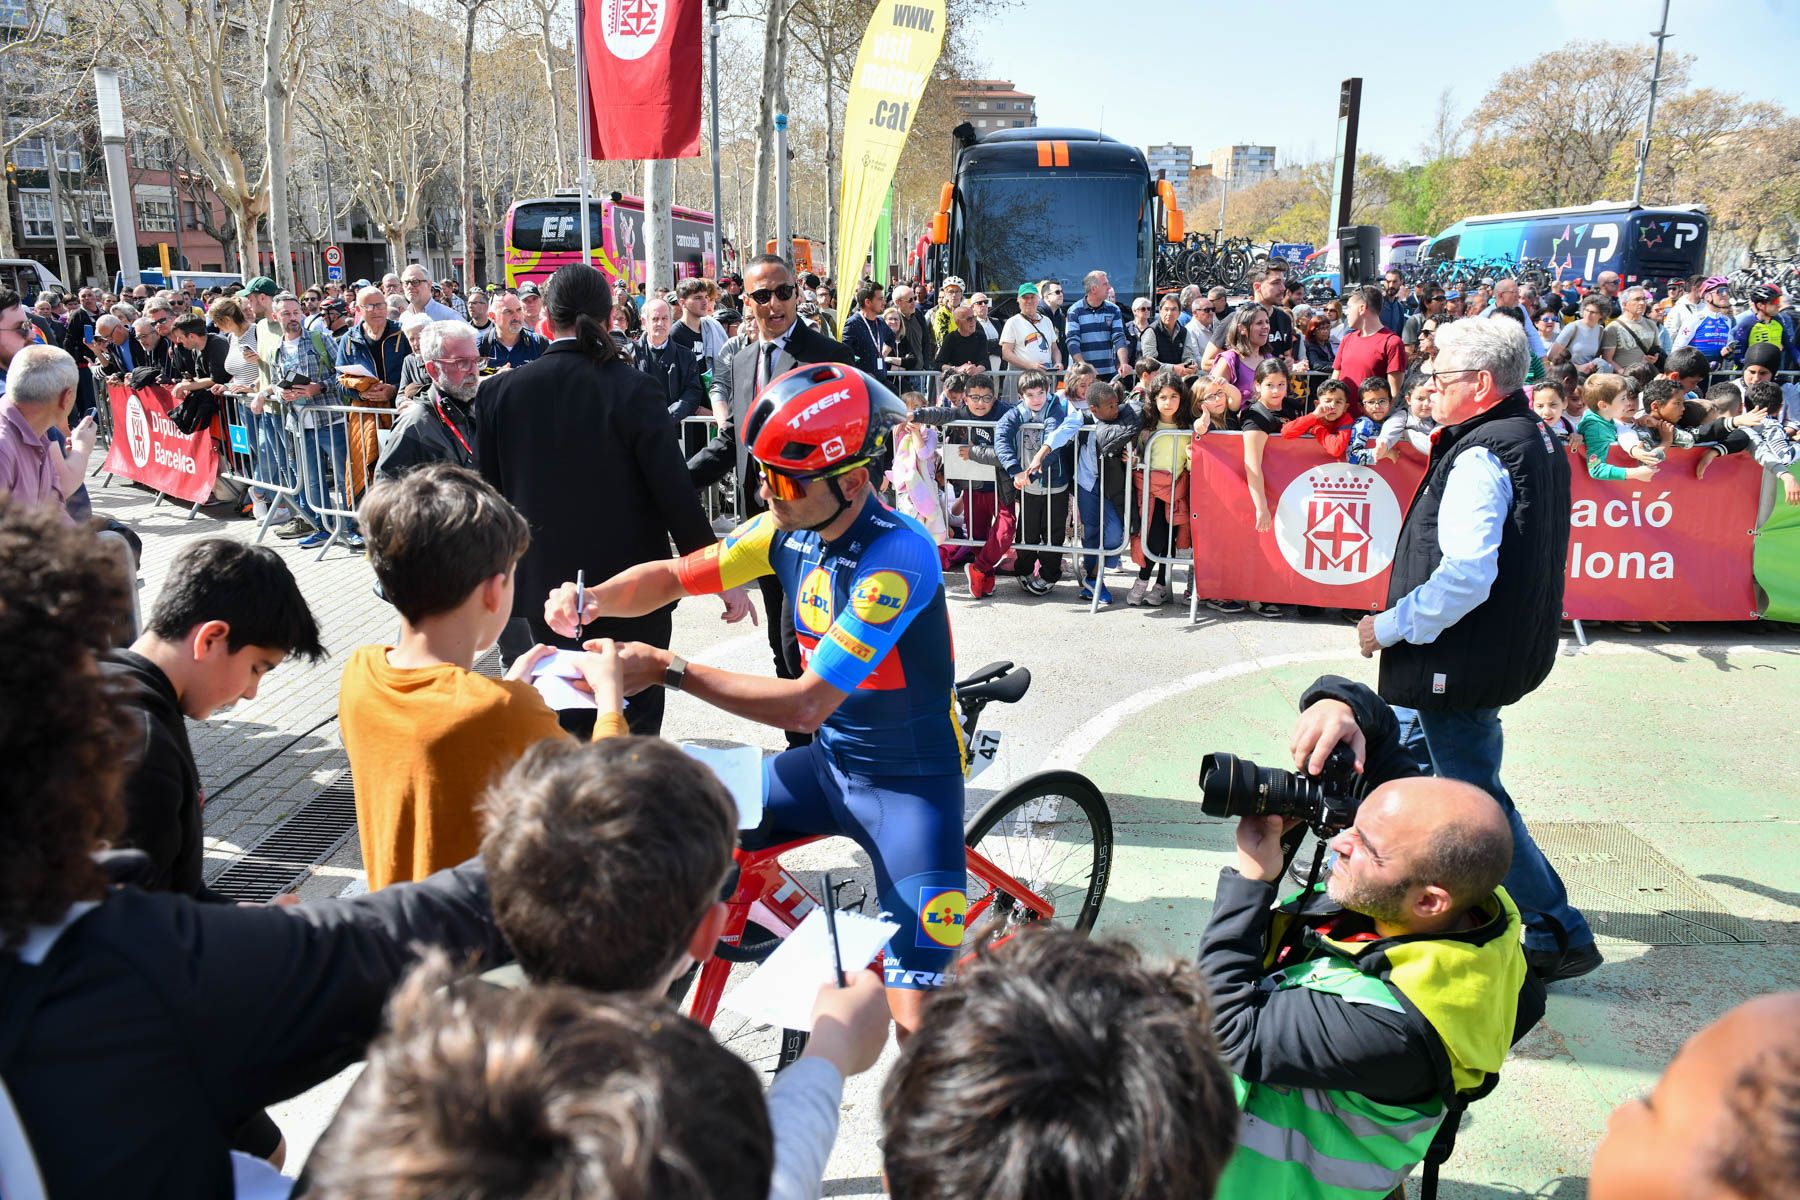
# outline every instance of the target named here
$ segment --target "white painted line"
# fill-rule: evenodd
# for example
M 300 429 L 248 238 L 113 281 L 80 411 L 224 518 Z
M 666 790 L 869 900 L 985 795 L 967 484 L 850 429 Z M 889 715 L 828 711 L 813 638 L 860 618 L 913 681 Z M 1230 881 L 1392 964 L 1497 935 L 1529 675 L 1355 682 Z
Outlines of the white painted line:
M 1063 739 L 1044 761 L 1041 769 L 1076 769 L 1086 756 L 1129 717 L 1190 691 L 1258 671 L 1309 662 L 1352 660 L 1357 654 L 1353 647 L 1344 650 L 1295 652 L 1267 657 L 1254 657 L 1230 665 L 1195 673 L 1134 694 L 1098 713 Z M 1791 647 L 1745 644 L 1720 647 L 1695 643 L 1662 642 L 1649 644 L 1627 643 L 1590 643 L 1582 653 L 1603 656 L 1642 654 L 1664 657 L 1671 652 L 1684 652 L 1698 656 L 1703 652 L 1724 655 L 1751 653 L 1779 654 L 1792 653 Z

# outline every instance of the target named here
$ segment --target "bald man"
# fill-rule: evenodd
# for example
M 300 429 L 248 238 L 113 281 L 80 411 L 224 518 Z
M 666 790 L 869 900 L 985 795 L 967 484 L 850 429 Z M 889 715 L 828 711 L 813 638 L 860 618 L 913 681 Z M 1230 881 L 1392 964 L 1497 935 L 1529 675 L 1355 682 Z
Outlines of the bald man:
M 1277 889 L 1301 831 L 1279 817 L 1241 817 L 1236 833 L 1236 866 L 1223 868 L 1199 960 L 1214 997 L 1214 1028 L 1227 1064 L 1238 1075 L 1241 1109 L 1240 1144 L 1215 1194 L 1222 1198 L 1389 1194 L 1424 1156 L 1440 1126 L 1453 1139 L 1459 1107 L 1491 1089 L 1511 1044 L 1543 1014 L 1543 989 L 1525 967 L 1519 911 L 1501 886 L 1513 853 L 1510 824 L 1498 801 L 1470 784 L 1419 775 L 1390 708 L 1366 686 L 1328 675 L 1309 688 L 1292 746 L 1296 767 L 1315 773 L 1336 745 L 1350 745 L 1369 791 L 1350 826 L 1328 839 L 1334 857 L 1326 878 L 1281 904 Z

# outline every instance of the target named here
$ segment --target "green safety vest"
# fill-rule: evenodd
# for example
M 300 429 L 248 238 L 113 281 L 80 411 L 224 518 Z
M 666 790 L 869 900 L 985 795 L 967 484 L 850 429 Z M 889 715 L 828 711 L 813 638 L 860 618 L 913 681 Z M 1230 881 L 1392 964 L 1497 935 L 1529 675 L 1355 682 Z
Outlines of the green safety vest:
M 1273 1086 L 1234 1079 L 1240 1111 L 1239 1144 L 1217 1187 L 1217 1200 L 1384 1200 L 1424 1157 L 1456 1094 L 1480 1093 L 1498 1071 L 1512 1043 L 1519 992 L 1525 976 L 1520 913 L 1502 888 L 1476 909 L 1485 919 L 1478 928 L 1453 934 L 1342 943 L 1312 931 L 1305 936 L 1314 956 L 1279 970 L 1276 988 L 1302 987 L 1337 996 L 1346 1003 L 1417 1013 L 1437 1032 L 1446 1054 L 1449 1085 L 1445 1094 L 1411 1105 L 1382 1103 L 1350 1091 Z M 1278 910 L 1273 948 L 1301 906 L 1292 900 Z

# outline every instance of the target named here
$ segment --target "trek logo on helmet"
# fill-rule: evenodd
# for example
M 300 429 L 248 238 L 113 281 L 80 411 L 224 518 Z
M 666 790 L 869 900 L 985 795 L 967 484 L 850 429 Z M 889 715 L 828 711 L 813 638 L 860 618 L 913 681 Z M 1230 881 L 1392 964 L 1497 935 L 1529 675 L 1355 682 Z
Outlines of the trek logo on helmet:
M 843 388 L 810 404 L 788 422 L 790 428 L 799 429 L 809 419 L 850 397 L 849 388 Z

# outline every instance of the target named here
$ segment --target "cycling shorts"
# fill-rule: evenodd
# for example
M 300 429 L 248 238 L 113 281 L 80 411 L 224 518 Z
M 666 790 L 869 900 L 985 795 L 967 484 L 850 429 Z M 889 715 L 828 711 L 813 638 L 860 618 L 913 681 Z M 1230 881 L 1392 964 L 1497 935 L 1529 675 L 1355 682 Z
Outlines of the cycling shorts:
M 885 950 L 884 969 L 887 987 L 914 990 L 937 988 L 946 982 L 963 940 L 966 905 L 966 853 L 963 835 L 964 777 L 960 774 L 870 776 L 845 774 L 817 741 L 764 760 L 765 812 L 761 826 L 742 837 L 746 848 L 765 847 L 807 835 L 840 835 L 854 839 L 871 860 L 881 914 L 899 926 Z

